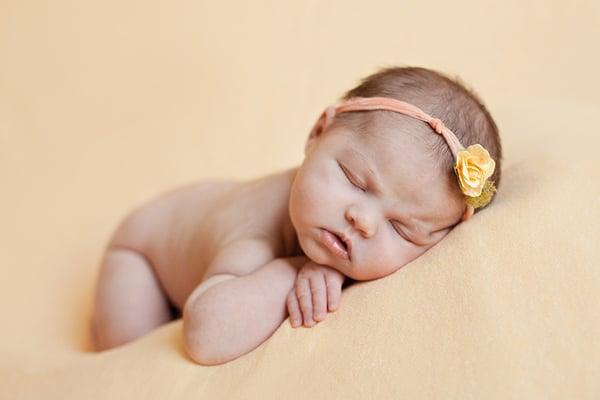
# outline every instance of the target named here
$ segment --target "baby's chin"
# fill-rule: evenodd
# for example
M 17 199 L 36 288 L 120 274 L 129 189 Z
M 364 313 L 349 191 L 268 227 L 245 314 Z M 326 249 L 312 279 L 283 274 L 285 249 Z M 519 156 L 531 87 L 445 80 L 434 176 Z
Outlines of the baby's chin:
M 305 255 L 308 258 L 316 264 L 325 265 L 331 268 L 338 269 L 326 256 L 326 255 L 321 249 L 317 248 L 313 248 L 315 245 L 311 243 L 306 246 L 302 246 L 301 242 L 301 246 Z

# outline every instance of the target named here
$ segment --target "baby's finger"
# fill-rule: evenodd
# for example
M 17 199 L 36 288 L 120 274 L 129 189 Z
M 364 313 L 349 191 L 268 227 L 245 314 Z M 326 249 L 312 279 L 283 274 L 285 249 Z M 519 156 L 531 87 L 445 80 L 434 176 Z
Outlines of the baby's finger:
M 339 307 L 340 302 L 341 298 L 342 287 L 343 281 L 339 279 L 334 275 L 327 275 L 326 279 L 327 289 L 327 293 L 328 311 L 336 311 Z
M 296 294 L 293 289 L 288 295 L 286 302 L 287 307 L 290 319 L 291 327 L 296 328 L 302 325 L 302 316 L 297 299 Z
M 325 278 L 323 274 L 313 274 L 310 278 L 310 285 L 312 296 L 313 312 L 313 316 L 314 320 L 319 322 L 325 319 L 327 312 L 327 291 L 326 287 Z
M 309 327 L 315 324 L 315 323 L 312 317 L 313 313 L 312 306 L 312 297 L 308 280 L 300 278 L 296 280 L 295 288 L 295 292 L 303 315 L 304 321 L 304 326 Z

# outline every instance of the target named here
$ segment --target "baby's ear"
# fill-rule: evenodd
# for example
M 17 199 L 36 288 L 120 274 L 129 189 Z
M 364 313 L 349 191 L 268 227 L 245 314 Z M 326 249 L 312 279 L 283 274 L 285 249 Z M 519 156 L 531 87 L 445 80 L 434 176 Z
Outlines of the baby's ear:
M 313 127 L 310 132 L 305 145 L 305 156 L 309 151 L 313 147 L 315 143 L 325 130 L 331 123 L 335 115 L 335 107 L 330 106 L 325 109 L 322 113 Z
M 320 132 L 317 134 L 313 136 L 311 131 L 311 133 L 307 139 L 306 143 L 305 144 L 304 153 L 305 157 L 312 149 L 316 143 L 316 142 L 320 136 Z

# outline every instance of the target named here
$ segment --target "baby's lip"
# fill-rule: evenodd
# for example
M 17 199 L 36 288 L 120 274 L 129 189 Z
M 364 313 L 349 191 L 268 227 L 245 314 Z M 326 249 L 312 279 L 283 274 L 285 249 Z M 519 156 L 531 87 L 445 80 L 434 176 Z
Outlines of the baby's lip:
M 346 235 L 342 233 L 336 231 L 330 230 L 330 232 L 337 236 L 342 242 L 344 242 L 347 248 L 347 252 L 350 259 L 351 261 L 352 251 L 352 242 L 350 238 Z

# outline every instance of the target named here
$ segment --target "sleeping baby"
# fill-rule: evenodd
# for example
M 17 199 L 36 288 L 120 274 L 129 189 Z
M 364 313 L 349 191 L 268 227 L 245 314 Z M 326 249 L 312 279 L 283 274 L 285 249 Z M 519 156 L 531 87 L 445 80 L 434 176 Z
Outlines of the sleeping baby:
M 250 180 L 207 180 L 165 192 L 135 208 L 120 222 L 105 249 L 98 278 L 92 321 L 93 342 L 96 350 L 110 349 L 133 340 L 174 319 L 183 317 L 183 343 L 188 357 L 202 365 L 223 364 L 253 350 L 270 337 L 288 316 L 292 327 L 312 327 L 340 307 L 342 289 L 350 282 L 372 280 L 390 275 L 440 242 L 459 222 L 467 220 L 490 203 L 499 184 L 502 150 L 497 126 L 478 96 L 460 82 L 434 70 L 415 67 L 390 67 L 376 72 L 345 94 L 337 105 L 326 107 L 306 139 L 304 160 L 299 166 Z

